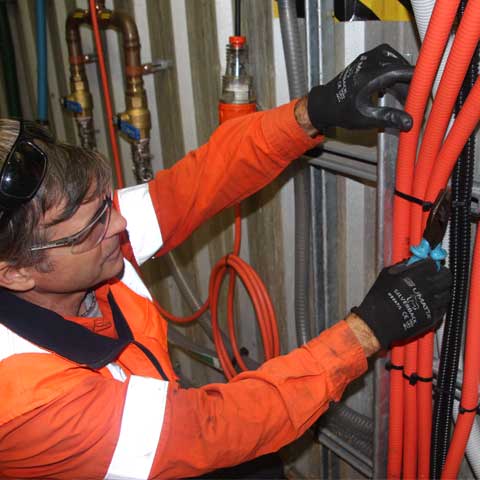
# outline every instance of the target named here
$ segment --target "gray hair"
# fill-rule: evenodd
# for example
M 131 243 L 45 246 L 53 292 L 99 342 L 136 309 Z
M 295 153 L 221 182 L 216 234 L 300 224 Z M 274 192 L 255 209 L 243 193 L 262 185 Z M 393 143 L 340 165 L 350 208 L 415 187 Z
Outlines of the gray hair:
M 34 266 L 38 268 L 45 259 L 45 251 L 31 251 L 32 246 L 46 242 L 46 228 L 71 218 L 82 204 L 90 201 L 108 191 L 111 186 L 111 168 L 107 160 L 97 152 L 80 147 L 56 142 L 48 143 L 35 139 L 35 143 L 46 155 L 48 159 L 45 177 L 39 189 L 32 200 L 28 201 L 0 220 L 0 259 L 17 268 Z M 20 121 L 0 118 L 0 166 L 4 163 L 20 132 Z M 43 223 L 47 212 L 58 205 L 63 205 L 61 212 L 47 225 Z

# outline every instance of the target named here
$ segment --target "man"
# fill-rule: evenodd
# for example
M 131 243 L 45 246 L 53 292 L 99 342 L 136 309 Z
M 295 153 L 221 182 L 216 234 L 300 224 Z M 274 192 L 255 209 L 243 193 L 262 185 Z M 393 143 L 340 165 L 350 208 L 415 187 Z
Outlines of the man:
M 3 400 L 0 404 L 0 474 L 1 478 L 110 479 L 178 478 L 198 475 L 276 451 L 302 434 L 333 401 L 339 400 L 346 385 L 366 370 L 366 358 L 395 341 L 418 335 L 439 323 L 449 299 L 449 273 L 443 266 L 439 271 L 431 260 L 412 265 L 400 264 L 383 271 L 362 304 L 339 323 L 299 349 L 265 363 L 260 369 L 240 374 L 227 384 L 214 384 L 195 389 L 180 389 L 167 352 L 167 325 L 150 300 L 150 295 L 131 265 L 172 250 L 208 217 L 238 202 L 270 182 L 301 153 L 323 141 L 319 131 L 330 126 L 357 128 L 389 126 L 408 130 L 412 119 L 403 111 L 377 108 L 370 104 L 371 93 L 411 79 L 411 68 L 393 49 L 384 45 L 362 55 L 328 85 L 313 88 L 308 97 L 267 112 L 260 112 L 224 123 L 205 145 L 187 155 L 171 169 L 160 171 L 152 182 L 115 192 L 112 209 L 109 169 L 101 156 L 78 147 L 58 144 L 36 125 L 6 120 L 0 122 L 0 206 L 0 382 Z M 127 228 L 129 240 L 121 245 L 121 236 Z

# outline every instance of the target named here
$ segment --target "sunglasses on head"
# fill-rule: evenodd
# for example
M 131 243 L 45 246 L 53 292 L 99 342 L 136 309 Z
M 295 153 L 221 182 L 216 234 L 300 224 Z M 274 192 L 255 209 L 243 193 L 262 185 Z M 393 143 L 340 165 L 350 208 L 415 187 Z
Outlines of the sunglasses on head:
M 47 155 L 34 142 L 36 139 L 46 143 L 53 143 L 54 139 L 47 130 L 33 122 L 21 120 L 20 125 L 20 131 L 17 138 L 0 169 L 0 209 L 10 211 L 20 206 L 21 204 L 31 200 L 39 188 L 45 176 L 47 165 Z

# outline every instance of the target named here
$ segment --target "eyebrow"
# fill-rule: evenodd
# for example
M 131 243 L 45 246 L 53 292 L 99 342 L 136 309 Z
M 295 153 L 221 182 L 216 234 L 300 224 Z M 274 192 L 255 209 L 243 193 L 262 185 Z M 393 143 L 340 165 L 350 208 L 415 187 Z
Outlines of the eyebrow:
M 112 196 L 112 192 L 106 193 L 101 197 L 96 197 L 101 199 L 101 202 L 99 206 L 95 211 L 88 221 L 84 225 L 84 226 L 80 228 L 79 232 L 85 229 L 92 221 L 98 214 L 103 207 L 104 204 L 107 197 Z M 52 222 L 43 225 L 43 229 L 47 230 L 50 228 L 60 224 L 73 218 L 78 211 L 78 210 L 71 216 L 67 218 L 63 219 L 57 219 Z M 94 199 L 89 201 L 81 204 L 80 203 L 79 208 L 82 206 L 94 201 Z M 65 236 L 76 235 L 74 233 Z

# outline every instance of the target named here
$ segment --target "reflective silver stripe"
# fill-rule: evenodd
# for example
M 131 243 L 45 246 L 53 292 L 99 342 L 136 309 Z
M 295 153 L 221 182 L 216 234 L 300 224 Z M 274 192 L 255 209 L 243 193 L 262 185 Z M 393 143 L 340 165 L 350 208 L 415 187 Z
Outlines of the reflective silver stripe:
M 15 354 L 30 353 L 43 353 L 47 354 L 51 353 L 24 339 L 3 325 L 0 325 L 0 361 L 1 361 Z
M 128 260 L 124 259 L 124 271 L 121 280 L 124 284 L 136 293 L 141 296 L 150 300 L 152 300 L 152 297 L 148 289 L 138 274 L 133 266 Z
M 141 264 L 150 258 L 161 248 L 163 241 L 160 229 L 151 198 L 149 192 L 148 184 L 141 184 L 132 187 L 128 187 L 117 191 L 118 199 L 121 213 L 127 221 L 127 229 L 132 247 L 137 263 Z
M 112 460 L 105 479 L 112 480 L 139 480 L 148 479 L 153 462 L 162 429 L 168 389 L 168 382 L 156 379 L 137 376 L 130 376 L 122 418 L 120 433 Z
M 127 376 L 125 372 L 121 366 L 114 362 L 107 364 L 106 367 L 114 379 L 124 383 L 128 377 Z

